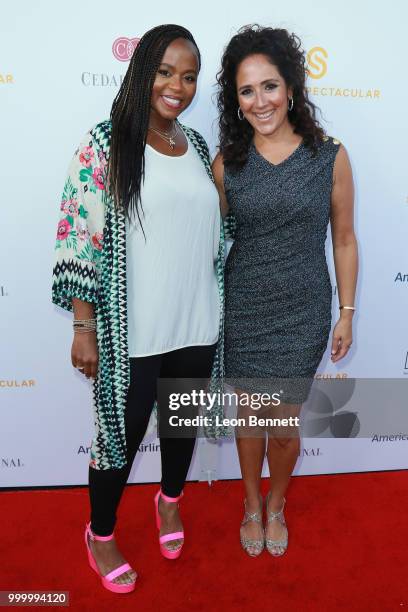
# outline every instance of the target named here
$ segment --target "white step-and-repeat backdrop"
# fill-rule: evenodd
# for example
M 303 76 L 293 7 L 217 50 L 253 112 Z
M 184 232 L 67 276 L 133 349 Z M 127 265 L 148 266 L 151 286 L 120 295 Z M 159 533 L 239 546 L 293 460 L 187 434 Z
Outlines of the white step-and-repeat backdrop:
M 369 0 L 336 2 L 293 0 L 289 3 L 215 1 L 170 3 L 158 0 L 152 4 L 101 0 L 97 3 L 16 0 L 2 4 L 0 24 L 0 169 L 1 232 L 0 249 L 1 358 L 0 371 L 0 486 L 61 485 L 86 483 L 90 441 L 93 434 L 90 385 L 70 364 L 71 316 L 50 304 L 51 271 L 59 204 L 68 163 L 83 134 L 91 125 L 109 116 L 110 107 L 128 65 L 132 46 L 146 30 L 161 23 L 180 23 L 192 31 L 202 52 L 203 64 L 196 100 L 181 119 L 201 131 L 215 152 L 217 137 L 214 85 L 223 47 L 240 26 L 251 23 L 284 27 L 299 34 L 308 53 L 309 87 L 313 101 L 322 109 L 324 128 L 345 144 L 351 158 L 356 186 L 356 221 L 361 263 L 353 348 L 348 358 L 334 366 L 325 355 L 317 376 L 331 378 L 403 379 L 408 373 L 408 284 L 407 229 L 408 211 L 406 102 L 408 98 L 406 35 L 408 6 L 404 0 L 386 3 Z M 305 438 L 295 473 L 306 474 L 408 468 L 407 433 L 397 423 L 395 436 L 356 437 L 352 430 L 349 439 Z M 190 479 L 239 478 L 239 470 L 233 441 L 215 445 L 200 439 L 190 473 Z M 134 481 L 159 481 L 160 457 L 158 440 L 151 433 L 142 446 L 131 475 Z M 333 407 L 333 415 L 338 411 L 360 412 L 350 393 L 344 406 Z M 337 302 L 334 294 L 333 315 L 337 315 Z

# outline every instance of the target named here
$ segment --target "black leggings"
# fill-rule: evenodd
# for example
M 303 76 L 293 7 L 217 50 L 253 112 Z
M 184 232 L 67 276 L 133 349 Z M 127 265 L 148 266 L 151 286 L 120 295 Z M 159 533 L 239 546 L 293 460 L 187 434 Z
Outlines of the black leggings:
M 91 507 L 91 528 L 94 533 L 101 536 L 109 535 L 113 532 L 116 521 L 116 512 L 137 451 L 144 437 L 152 411 L 154 401 L 157 396 L 157 384 L 158 378 L 206 379 L 210 376 L 216 345 L 188 347 L 157 355 L 130 359 L 130 382 L 125 410 L 125 424 L 127 451 L 127 463 L 120 469 L 97 470 L 89 466 L 89 491 Z M 173 497 L 179 496 L 184 486 L 195 445 L 195 427 L 193 437 L 165 437 L 160 434 L 160 444 L 162 471 L 161 487 L 164 494 Z M 160 422 L 168 409 L 168 405 L 160 407 Z M 181 391 L 176 386 L 172 391 Z

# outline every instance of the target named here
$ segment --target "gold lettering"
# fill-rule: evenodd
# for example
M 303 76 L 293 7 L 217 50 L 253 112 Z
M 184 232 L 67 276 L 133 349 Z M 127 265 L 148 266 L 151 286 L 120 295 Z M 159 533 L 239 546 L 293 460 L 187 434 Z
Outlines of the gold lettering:
M 0 83 L 4 83 L 2 84 L 9 83 L 13 83 L 13 75 L 9 74 L 4 75 L 0 73 Z
M 380 96 L 380 90 L 374 90 L 374 98 L 379 98 Z
M 321 47 L 312 47 L 307 54 L 307 73 L 311 78 L 316 79 L 320 79 L 326 74 L 327 70 L 327 62 L 325 61 L 328 57 L 327 51 Z
M 321 94 L 322 96 L 326 96 L 327 94 L 327 92 L 326 94 L 327 90 L 326 88 L 322 88 L 321 90 Z
M 10 388 L 17 387 L 15 388 L 26 387 L 31 387 L 35 386 L 36 382 L 35 379 L 27 379 L 19 382 L 20 381 L 14 380 L 0 380 L 0 388 L 2 388 L 6 387 Z
M 336 89 L 335 96 L 341 96 L 342 94 L 341 89 L 337 88 L 339 89 Z
M 343 96 L 348 97 L 349 95 L 349 89 L 344 89 L 343 92 Z

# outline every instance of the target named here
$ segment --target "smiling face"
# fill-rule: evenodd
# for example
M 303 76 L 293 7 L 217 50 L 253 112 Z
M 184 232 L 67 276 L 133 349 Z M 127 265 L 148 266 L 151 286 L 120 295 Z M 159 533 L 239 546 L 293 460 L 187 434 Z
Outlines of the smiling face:
M 288 115 L 288 100 L 292 95 L 292 90 L 286 84 L 277 67 L 264 54 L 254 54 L 244 59 L 238 66 L 236 77 L 236 86 L 238 103 L 246 119 L 251 125 L 255 131 L 264 136 L 271 135 L 281 128 L 288 127 L 289 122 Z
M 194 97 L 196 90 L 199 66 L 196 48 L 189 40 L 179 38 L 171 42 L 166 49 L 156 75 L 151 98 L 151 117 L 159 122 L 165 120 L 173 120 L 190 105 Z

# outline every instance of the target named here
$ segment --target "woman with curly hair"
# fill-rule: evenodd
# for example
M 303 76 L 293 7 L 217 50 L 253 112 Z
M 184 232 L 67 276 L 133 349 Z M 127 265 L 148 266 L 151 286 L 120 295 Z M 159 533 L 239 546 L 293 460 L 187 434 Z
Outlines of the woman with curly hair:
M 331 358 L 335 363 L 346 355 L 352 342 L 352 321 L 357 273 L 357 245 L 353 227 L 353 180 L 348 155 L 339 141 L 327 136 L 317 122 L 315 105 L 309 100 L 305 84 L 305 59 L 298 37 L 284 30 L 257 26 L 245 26 L 233 37 L 225 49 L 219 74 L 220 150 L 213 163 L 213 171 L 220 196 L 222 212 L 226 219 L 227 235 L 234 239 L 225 267 L 225 374 L 241 393 L 272 390 L 279 394 L 278 409 L 268 406 L 269 414 L 297 417 L 310 389 L 311 382 L 327 346 L 331 327 L 332 290 L 325 254 L 326 232 L 330 220 L 340 313 L 332 335 Z M 275 557 L 287 550 L 288 534 L 283 512 L 286 492 L 299 452 L 298 428 L 246 428 L 237 432 L 237 446 L 246 495 L 245 512 L 240 531 L 241 545 L 250 556 L 258 556 L 265 547 Z M 261 472 L 266 453 L 270 474 L 270 490 L 265 501 L 267 522 L 264 530 L 262 524 L 263 499 L 260 492 Z
M 92 443 L 89 469 L 90 519 L 86 526 L 84 538 L 90 564 L 106 589 L 122 594 L 135 589 L 136 572 L 124 558 L 114 538 L 117 511 L 136 454 L 144 436 L 158 394 L 162 485 L 153 499 L 161 554 L 168 559 L 178 559 L 185 539 L 178 507 L 192 457 L 196 432 L 194 427 L 171 434 L 167 425 L 170 412 L 167 393 L 156 388 L 159 377 L 171 380 L 172 391 L 188 391 L 196 380 L 216 376 L 223 363 L 218 359 L 217 343 L 223 323 L 223 232 L 217 191 L 213 183 L 207 144 L 198 132 L 178 122 L 179 115 L 188 108 L 195 96 L 201 61 L 199 50 L 191 33 L 180 25 L 166 24 L 150 29 L 141 39 L 133 55 L 121 87 L 113 103 L 110 120 L 99 123 L 87 133 L 72 160 L 65 185 L 58 228 L 52 302 L 74 313 L 71 364 L 87 378 L 94 378 L 94 416 L 96 431 Z

